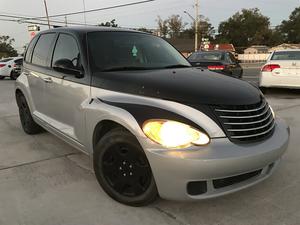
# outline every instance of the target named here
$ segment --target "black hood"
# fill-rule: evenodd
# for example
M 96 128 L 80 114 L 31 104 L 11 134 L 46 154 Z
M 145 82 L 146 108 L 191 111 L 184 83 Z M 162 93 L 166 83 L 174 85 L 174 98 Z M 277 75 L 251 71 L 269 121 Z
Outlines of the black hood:
M 181 69 L 171 69 L 155 70 L 133 71 L 103 72 L 94 74 L 92 84 L 92 86 L 103 88 L 108 90 L 163 99 L 189 104 L 223 105 L 241 105 L 258 103 L 261 99 L 260 91 L 255 87 L 245 81 L 205 70 L 190 68 L 183 68 Z

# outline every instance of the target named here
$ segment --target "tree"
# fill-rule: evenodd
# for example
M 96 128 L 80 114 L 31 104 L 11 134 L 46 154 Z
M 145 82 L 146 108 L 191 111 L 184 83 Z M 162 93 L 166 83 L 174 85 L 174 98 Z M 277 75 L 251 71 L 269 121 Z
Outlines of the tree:
M 14 39 L 9 37 L 10 36 L 0 36 L 0 58 L 5 57 L 13 57 L 18 55 L 17 51 L 14 49 L 12 45 L 15 40 Z
M 184 28 L 187 24 L 185 23 L 183 23 L 182 18 L 178 15 L 173 15 L 169 17 L 167 21 L 168 21 L 168 24 L 171 38 L 178 37 L 180 36 L 180 33 Z
M 268 45 L 272 36 L 271 34 L 272 32 L 270 28 L 270 23 L 269 18 L 261 14 L 260 10 L 257 8 L 252 9 L 244 9 L 240 12 L 238 12 L 231 17 L 226 21 L 220 23 L 218 30 L 219 33 L 216 38 L 218 42 L 223 43 L 228 42 L 226 43 L 231 43 L 239 47 L 247 47 L 251 45 L 264 45 L 264 44 Z
M 144 27 L 140 27 L 142 28 L 138 28 L 137 30 L 143 32 L 152 34 L 153 32 L 150 30 Z
M 118 27 L 118 24 L 116 24 L 116 20 L 114 19 L 109 22 L 107 22 L 103 23 L 103 21 L 100 25 L 99 23 L 99 26 L 114 27 Z
M 281 32 L 283 36 L 282 38 L 284 42 L 291 43 L 300 43 L 300 6 L 293 11 L 289 17 L 289 20 L 286 20 L 282 21 L 281 25 L 276 28 Z
M 214 38 L 215 30 L 211 23 L 210 24 L 209 19 L 204 17 L 205 16 L 200 15 L 200 21 L 198 26 L 199 36 L 199 40 L 201 40 L 203 38 L 208 38 L 212 41 Z M 193 22 L 190 28 L 186 29 L 183 31 L 181 36 L 183 37 L 194 38 L 195 36 L 195 22 Z
M 168 24 L 168 20 L 163 20 L 159 15 L 157 20 L 159 31 L 162 37 L 166 37 L 168 33 L 169 29 Z

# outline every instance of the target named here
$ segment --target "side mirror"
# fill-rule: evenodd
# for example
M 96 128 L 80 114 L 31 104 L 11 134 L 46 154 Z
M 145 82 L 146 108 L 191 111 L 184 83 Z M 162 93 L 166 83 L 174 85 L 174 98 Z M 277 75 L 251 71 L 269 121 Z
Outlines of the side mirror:
M 55 61 L 53 65 L 53 69 L 59 72 L 65 73 L 68 74 L 73 75 L 77 78 L 82 78 L 84 75 L 83 70 L 81 70 L 75 67 L 74 66 L 71 60 L 67 59 L 60 59 L 56 61 Z

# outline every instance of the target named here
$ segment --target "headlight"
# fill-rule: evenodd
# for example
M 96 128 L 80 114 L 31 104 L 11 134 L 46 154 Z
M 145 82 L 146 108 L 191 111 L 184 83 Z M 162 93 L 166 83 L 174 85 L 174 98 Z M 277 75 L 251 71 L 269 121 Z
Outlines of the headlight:
M 206 134 L 195 129 L 185 124 L 179 122 L 167 120 L 147 120 L 143 125 L 142 129 L 146 136 L 153 141 L 162 145 L 168 148 L 184 148 L 188 147 L 192 145 L 205 145 L 210 142 L 210 138 Z
M 276 116 L 275 112 L 274 111 L 270 105 L 269 107 L 273 116 L 274 119 Z

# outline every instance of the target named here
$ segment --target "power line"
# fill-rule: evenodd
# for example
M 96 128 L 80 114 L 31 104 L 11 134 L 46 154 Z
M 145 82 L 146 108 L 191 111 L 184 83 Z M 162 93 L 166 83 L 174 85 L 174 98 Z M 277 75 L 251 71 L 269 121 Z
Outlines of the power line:
M 80 11 L 70 13 L 58 14 L 54 15 L 50 15 L 49 18 L 58 17 L 66 16 L 75 15 L 86 13 L 94 12 L 98 11 L 102 11 L 106 10 L 120 8 L 135 5 L 142 4 L 155 1 L 156 0 L 145 0 L 143 1 L 142 1 L 130 3 L 118 5 L 107 7 L 95 9 Z M 28 20 L 42 19 L 47 18 L 43 16 L 41 17 L 25 18 Z

